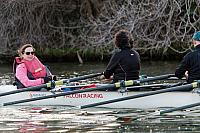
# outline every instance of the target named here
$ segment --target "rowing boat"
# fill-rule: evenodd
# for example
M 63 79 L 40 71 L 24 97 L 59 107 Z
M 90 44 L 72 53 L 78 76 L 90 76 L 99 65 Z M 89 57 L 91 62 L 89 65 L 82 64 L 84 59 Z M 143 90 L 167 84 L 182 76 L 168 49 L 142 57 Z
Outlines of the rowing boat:
M 119 108 L 137 108 L 141 109 L 167 107 L 176 107 L 185 105 L 200 101 L 200 97 L 198 93 L 196 92 L 184 92 L 177 91 L 173 92 L 168 92 L 160 94 L 134 99 L 127 100 L 119 102 L 102 105 L 101 105 L 97 107 Z M 122 92 L 124 93 L 117 91 L 96 91 L 67 95 L 59 97 L 41 100 L 23 103 L 17 104 L 16 105 L 25 106 L 23 105 L 40 106 L 42 105 L 47 106 L 79 106 L 96 103 L 104 101 L 111 100 L 117 98 L 121 98 L 129 96 L 141 94 L 146 92 L 150 92 L 151 91 L 144 90 L 142 91 L 134 91 Z M 62 92 L 37 91 L 26 91 L 28 92 L 23 92 L 6 96 L 0 97 L 0 102 L 1 106 L 4 103 L 19 100 L 32 98 L 45 96 L 60 93 Z M 0 93 L 11 91 L 16 89 L 17 88 L 11 85 L 5 85 L 0 87 Z

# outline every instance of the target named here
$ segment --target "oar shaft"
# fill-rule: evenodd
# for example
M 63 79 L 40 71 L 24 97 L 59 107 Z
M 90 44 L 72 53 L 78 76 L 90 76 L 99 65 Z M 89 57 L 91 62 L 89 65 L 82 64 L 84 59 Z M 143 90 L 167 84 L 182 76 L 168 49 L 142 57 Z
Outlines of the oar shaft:
M 46 86 L 48 85 L 44 84 L 43 85 L 32 87 L 21 89 L 19 89 L 7 92 L 3 93 L 0 94 L 0 96 L 4 96 L 17 93 L 28 91 L 36 91 L 41 89 L 42 88 L 46 88 Z
M 194 107 L 199 106 L 200 106 L 200 102 L 196 103 L 183 106 L 170 109 L 164 110 L 165 111 L 160 111 L 160 115 L 162 115 L 166 113 L 170 113 L 171 112 L 185 109 Z
M 72 82 L 86 79 L 96 77 L 101 75 L 104 73 L 97 73 L 95 74 L 91 74 L 83 76 L 78 76 L 80 77 L 71 78 L 63 81 L 65 82 L 63 83 L 68 82 Z
M 175 83 L 171 84 L 167 83 L 168 84 L 150 84 L 146 85 L 136 86 L 128 87 L 128 90 L 140 89 L 145 88 L 155 88 L 160 89 L 172 87 L 184 84 L 180 82 L 179 83 Z
M 167 75 L 162 75 L 148 78 L 139 80 L 140 83 L 150 82 L 153 81 L 165 79 L 175 76 L 174 74 L 165 74 Z
M 3 106 L 12 105 L 16 104 L 29 102 L 34 101 L 41 100 L 45 99 L 58 97 L 61 96 L 69 95 L 79 93 L 89 92 L 99 90 L 103 90 L 113 88 L 116 86 L 113 84 L 109 84 L 111 85 L 101 86 L 97 88 L 92 88 L 81 90 L 67 91 L 69 92 L 55 94 L 53 95 L 49 95 L 41 97 L 31 98 L 33 99 L 27 99 L 16 101 L 4 103 Z
M 185 85 L 176 87 L 172 87 L 167 89 L 165 89 L 154 91 L 144 93 L 131 96 L 121 98 L 110 100 L 97 103 L 85 105 L 84 106 L 80 106 L 81 109 L 92 107 L 93 107 L 106 104 L 118 102 L 127 100 L 134 99 L 138 98 L 143 97 L 154 95 L 167 92 L 175 91 L 179 91 L 184 90 L 189 88 L 193 88 L 194 87 L 190 84 Z

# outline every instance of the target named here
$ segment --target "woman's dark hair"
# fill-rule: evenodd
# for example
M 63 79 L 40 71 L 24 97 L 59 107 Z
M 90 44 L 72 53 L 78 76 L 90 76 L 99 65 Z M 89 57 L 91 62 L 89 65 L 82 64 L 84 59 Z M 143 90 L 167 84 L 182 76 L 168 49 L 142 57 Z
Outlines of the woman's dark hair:
M 115 35 L 115 45 L 119 48 L 121 49 L 126 48 L 132 48 L 133 47 L 133 43 L 132 39 L 131 34 L 129 31 L 125 30 L 122 30 L 118 31 Z

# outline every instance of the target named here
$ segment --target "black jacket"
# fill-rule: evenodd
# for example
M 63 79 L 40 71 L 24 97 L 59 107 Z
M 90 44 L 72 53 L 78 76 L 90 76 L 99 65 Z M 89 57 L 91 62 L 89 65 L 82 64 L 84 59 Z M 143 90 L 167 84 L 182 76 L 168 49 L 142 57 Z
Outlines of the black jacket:
M 187 70 L 188 72 L 188 77 L 187 82 L 190 83 L 194 81 L 195 80 L 199 80 L 200 78 L 200 45 L 197 45 L 195 48 L 195 50 L 185 55 L 182 61 L 181 60 L 181 64 L 178 67 L 175 72 L 175 76 L 179 78 L 182 78 Z
M 120 80 L 132 80 L 139 79 L 140 63 L 140 57 L 138 53 L 134 50 L 132 50 L 129 48 L 125 48 L 118 52 L 114 53 L 111 58 L 104 73 L 105 78 L 107 78 L 107 79 L 114 74 L 113 78 L 113 82 L 118 82 Z

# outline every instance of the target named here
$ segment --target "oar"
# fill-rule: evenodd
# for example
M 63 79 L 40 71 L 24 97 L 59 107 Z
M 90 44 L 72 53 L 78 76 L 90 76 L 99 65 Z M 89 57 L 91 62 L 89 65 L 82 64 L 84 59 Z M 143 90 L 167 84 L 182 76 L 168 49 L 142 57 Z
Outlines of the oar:
M 17 93 L 28 91 L 36 91 L 41 89 L 42 88 L 46 88 L 54 86 L 51 84 L 53 83 L 47 83 L 45 84 L 44 84 L 37 86 L 25 88 L 11 91 L 3 93 L 0 93 L 0 97 L 3 96 L 4 96 Z M 72 82 L 80 80 L 82 80 L 95 77 L 102 75 L 104 73 L 98 73 L 94 74 L 91 74 L 77 77 L 68 79 L 58 80 L 60 81 L 55 81 L 55 85 L 62 85 L 66 83 Z
M 90 104 L 81 106 L 78 108 L 82 109 L 86 108 L 93 107 L 106 104 L 118 102 L 132 99 L 135 99 L 148 96 L 154 95 L 167 92 L 178 91 L 182 91 L 188 89 L 196 88 L 200 82 L 200 81 L 196 82 L 195 82 L 191 84 L 188 84 L 180 86 L 173 87 L 165 89 L 154 91 L 144 93 L 130 96 L 125 97 L 121 98 L 115 99 L 110 100 L 97 103 Z
M 200 102 L 196 103 L 195 103 L 182 106 L 170 109 L 167 109 L 163 111 L 160 111 L 160 115 L 162 115 L 166 113 L 170 113 L 171 112 L 185 109 L 194 107 L 199 106 L 200 106 Z
M 182 106 L 174 108 L 168 109 L 162 111 L 158 111 L 151 113 L 147 114 L 144 116 L 139 116 L 134 118 L 132 117 L 130 118 L 131 120 L 144 119 L 149 117 L 163 115 L 167 113 L 171 113 L 171 112 L 185 109 L 194 107 L 199 106 L 200 106 L 200 102 L 196 103 L 195 103 Z
M 132 91 L 133 89 L 133 91 L 137 89 L 150 88 L 155 89 L 153 88 L 158 89 L 160 89 L 172 87 L 182 85 L 184 84 L 181 82 L 177 82 L 179 83 L 175 83 L 171 84 L 173 83 L 158 84 L 153 84 L 143 85 L 137 86 L 127 87 L 127 89 Z
M 104 90 L 109 89 L 118 88 L 126 86 L 130 86 L 140 83 L 148 82 L 157 80 L 161 80 L 166 79 L 172 76 L 175 76 L 172 74 L 168 74 L 164 75 L 156 76 L 155 77 L 144 79 L 136 80 L 132 80 L 121 82 L 116 83 L 114 84 L 110 84 L 94 88 L 92 88 L 81 90 L 68 91 L 68 92 L 61 93 L 50 95 L 45 96 L 41 97 L 38 97 L 30 99 L 26 99 L 17 101 L 9 102 L 3 104 L 4 106 L 16 104 L 28 102 L 40 100 L 44 99 L 53 98 L 57 97 L 62 96 L 73 94 L 80 93 L 89 92 L 99 90 Z

